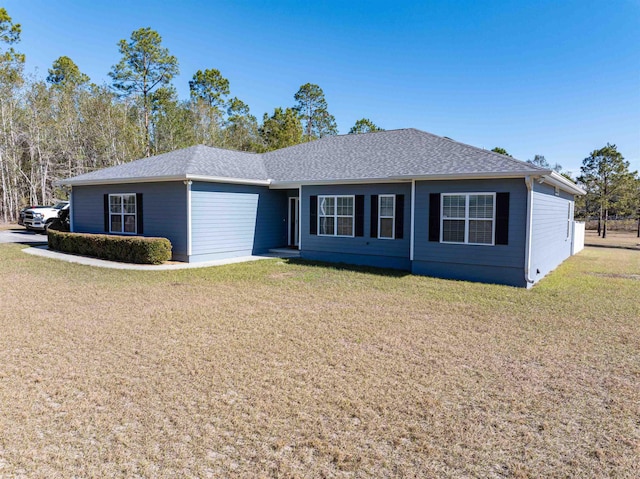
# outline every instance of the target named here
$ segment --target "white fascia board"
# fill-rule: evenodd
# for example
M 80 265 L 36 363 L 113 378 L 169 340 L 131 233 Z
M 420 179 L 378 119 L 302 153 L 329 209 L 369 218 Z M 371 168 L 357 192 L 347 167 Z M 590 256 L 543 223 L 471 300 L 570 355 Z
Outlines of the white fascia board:
M 389 178 L 374 178 L 352 179 L 313 180 L 292 182 L 294 181 L 273 181 L 270 186 L 273 189 L 281 189 L 298 188 L 302 186 L 342 185 L 351 184 L 373 184 L 396 183 L 411 183 L 411 177 L 403 178 Z
M 549 174 L 544 175 L 545 182 L 549 183 L 550 185 L 555 186 L 568 192 L 575 195 L 585 195 L 586 191 L 582 188 L 576 184 L 555 171 L 550 171 Z
M 197 175 L 186 175 L 186 179 L 194 181 L 210 182 L 221 183 L 228 183 L 250 185 L 269 186 L 273 181 L 269 179 L 265 180 L 251 179 L 234 178 L 220 177 Z
M 190 180 L 195 181 L 238 184 L 268 186 L 271 184 L 271 180 L 260 180 L 233 178 L 218 177 L 194 175 L 184 175 L 180 176 L 149 177 L 127 178 L 120 178 L 104 179 L 69 181 L 63 179 L 53 183 L 59 186 L 65 185 L 76 186 L 107 185 L 108 184 L 124 184 L 147 183 L 161 182 L 182 181 Z
M 431 180 L 457 180 L 480 179 L 491 179 L 514 178 L 523 178 L 527 176 L 541 176 L 549 172 L 545 170 L 538 172 L 534 172 L 522 170 L 523 171 L 501 172 L 466 173 L 458 174 L 440 174 L 418 175 L 410 175 L 395 177 L 392 178 L 415 180 L 419 181 L 422 180 L 426 181 Z
M 409 183 L 413 181 L 426 180 L 454 180 L 477 179 L 523 178 L 529 176 L 533 173 L 525 170 L 516 172 L 500 173 L 455 174 L 429 175 L 410 175 L 369 178 L 348 179 L 315 180 L 291 181 L 272 181 L 270 188 L 275 189 L 297 188 L 301 186 L 324 185 L 366 184 L 403 183 Z M 543 169 L 539 174 L 540 176 L 549 172 Z
M 500 173 L 483 173 L 469 174 L 423 175 L 425 176 L 418 175 L 410 177 L 416 180 L 456 180 L 479 179 L 523 178 L 529 177 L 534 178 L 543 178 L 547 183 L 560 188 L 570 193 L 582 195 L 586 194 L 585 190 L 556 172 L 552 170 L 541 170 L 537 172 L 526 171 L 521 171 Z
M 127 178 L 96 179 L 82 180 L 60 180 L 53 183 L 59 185 L 84 186 L 115 184 L 149 183 L 154 182 L 183 181 L 187 178 L 183 176 L 167 176 L 165 177 L 149 177 Z

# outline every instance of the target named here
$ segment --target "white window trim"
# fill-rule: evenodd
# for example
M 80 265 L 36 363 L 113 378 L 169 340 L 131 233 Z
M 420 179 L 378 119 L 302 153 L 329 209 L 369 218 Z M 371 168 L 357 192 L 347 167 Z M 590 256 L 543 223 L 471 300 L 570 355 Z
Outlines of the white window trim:
M 391 240 L 395 239 L 395 228 L 396 206 L 396 194 L 384 194 L 378 196 L 378 236 L 377 234 L 378 239 Z M 381 211 L 382 198 L 389 198 L 389 197 L 393 198 L 393 216 L 382 216 Z M 391 237 L 381 237 L 381 221 L 384 217 L 385 219 L 392 218 L 392 233 Z
M 355 195 L 318 195 L 317 233 L 318 236 L 335 237 L 355 237 Z M 338 211 L 337 198 L 352 198 L 353 214 L 351 215 L 338 215 L 337 212 Z M 352 235 L 338 235 L 338 218 L 347 218 L 351 216 L 352 222 Z M 320 221 L 321 217 L 334 217 L 334 234 L 321 234 Z M 323 198 L 334 198 L 334 215 L 320 215 L 320 205 Z
M 495 246 L 496 212 L 496 192 L 458 192 L 456 193 L 441 193 L 440 216 L 440 243 L 449 244 L 459 244 L 483 246 Z M 489 218 L 469 218 L 469 197 L 474 195 L 493 196 L 493 214 L 491 219 L 492 223 L 492 239 L 491 243 L 473 243 L 469 242 L 469 220 L 484 220 L 489 221 Z M 444 218 L 444 196 L 465 196 L 465 218 Z M 465 220 L 464 242 L 444 241 L 443 237 L 444 233 L 444 220 Z
M 138 212 L 137 201 L 137 195 L 134 193 L 118 193 L 116 194 L 109 194 L 109 233 L 115 233 L 121 235 L 136 235 L 137 233 Z M 135 227 L 135 232 L 124 232 L 124 208 L 122 208 L 122 212 L 118 215 L 121 216 L 122 231 L 113 231 L 111 227 L 111 217 L 119 214 L 115 213 L 111 213 L 110 207 L 111 203 L 111 197 L 118 197 L 122 198 L 124 196 L 133 196 L 135 203 L 135 212 L 133 215 L 135 219 L 134 223 Z M 132 214 L 128 212 L 127 216 L 131 216 Z

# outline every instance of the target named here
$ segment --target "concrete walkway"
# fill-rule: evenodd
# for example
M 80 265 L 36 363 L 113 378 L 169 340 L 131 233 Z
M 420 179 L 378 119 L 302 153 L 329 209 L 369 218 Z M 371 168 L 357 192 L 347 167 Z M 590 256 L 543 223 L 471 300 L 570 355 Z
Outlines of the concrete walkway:
M 157 265 L 146 265 L 116 262 L 52 251 L 46 246 L 36 246 L 23 249 L 22 251 L 28 254 L 71 262 L 85 265 L 105 268 L 131 270 L 153 271 L 186 269 L 216 266 L 275 258 L 283 256 L 274 254 L 275 255 L 248 256 L 211 261 L 194 263 L 176 263 Z

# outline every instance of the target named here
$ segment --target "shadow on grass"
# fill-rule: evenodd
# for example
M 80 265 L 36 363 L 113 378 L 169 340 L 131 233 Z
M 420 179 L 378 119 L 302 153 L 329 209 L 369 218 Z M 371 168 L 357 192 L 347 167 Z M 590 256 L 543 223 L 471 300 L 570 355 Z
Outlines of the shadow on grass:
M 385 277 L 391 277 L 398 278 L 412 275 L 410 271 L 376 267 L 343 263 L 337 263 L 308 260 L 297 258 L 283 258 L 283 261 L 293 265 L 320 267 L 336 271 L 348 271 L 362 273 L 372 274 Z
M 605 248 L 612 249 L 620 249 L 636 251 L 640 251 L 640 246 L 627 246 L 621 245 L 607 244 L 603 244 L 585 243 L 585 247 Z

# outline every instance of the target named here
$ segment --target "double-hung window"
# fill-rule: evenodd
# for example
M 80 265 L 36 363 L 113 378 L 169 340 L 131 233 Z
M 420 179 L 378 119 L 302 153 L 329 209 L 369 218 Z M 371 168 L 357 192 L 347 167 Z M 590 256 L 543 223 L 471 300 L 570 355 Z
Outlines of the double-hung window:
M 378 198 L 379 205 L 378 206 L 378 238 L 385 239 L 395 239 L 395 223 L 396 195 L 379 195 Z
M 125 233 L 136 234 L 137 217 L 136 204 L 136 194 L 109 194 L 109 231 L 112 233 Z
M 318 234 L 324 236 L 341 236 L 354 237 L 354 196 L 318 196 Z
M 443 193 L 442 198 L 441 225 L 441 243 L 454 243 L 488 245 L 494 245 L 495 229 L 495 193 L 457 193 L 453 194 Z

